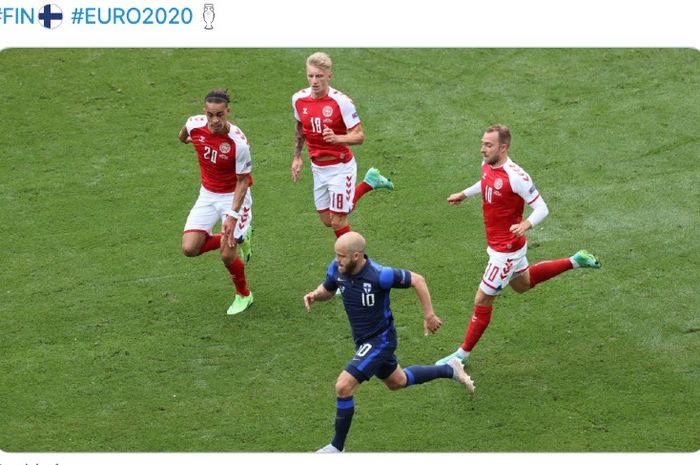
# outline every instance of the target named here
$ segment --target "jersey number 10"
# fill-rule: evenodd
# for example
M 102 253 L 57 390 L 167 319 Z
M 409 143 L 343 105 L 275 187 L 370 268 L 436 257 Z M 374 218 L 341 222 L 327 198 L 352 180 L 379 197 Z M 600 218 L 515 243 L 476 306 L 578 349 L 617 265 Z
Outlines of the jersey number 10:
M 370 307 L 374 306 L 375 302 L 375 296 L 373 293 L 369 294 L 363 294 L 365 293 L 361 294 L 362 305 L 366 307 Z

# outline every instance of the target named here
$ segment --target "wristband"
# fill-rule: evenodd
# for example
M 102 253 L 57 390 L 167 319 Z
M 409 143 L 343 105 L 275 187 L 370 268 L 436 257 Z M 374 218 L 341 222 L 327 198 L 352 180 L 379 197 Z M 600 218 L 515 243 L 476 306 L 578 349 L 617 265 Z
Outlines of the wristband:
M 226 215 L 234 218 L 237 219 L 240 217 L 239 213 L 234 211 L 231 209 L 229 209 L 226 213 Z

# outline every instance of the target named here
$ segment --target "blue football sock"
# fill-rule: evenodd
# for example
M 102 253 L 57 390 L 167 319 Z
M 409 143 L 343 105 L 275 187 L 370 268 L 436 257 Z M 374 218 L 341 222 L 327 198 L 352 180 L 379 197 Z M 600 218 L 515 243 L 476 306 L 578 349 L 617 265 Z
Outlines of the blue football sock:
M 407 377 L 407 382 L 406 387 L 417 384 L 421 384 L 427 382 L 440 378 L 452 378 L 453 374 L 453 370 L 451 366 L 447 365 L 427 365 L 423 366 L 411 366 L 404 369 L 404 372 Z
M 344 448 L 345 441 L 350 428 L 354 411 L 354 400 L 352 396 L 345 398 L 338 397 L 336 402 L 337 408 L 335 423 L 335 435 L 331 443 L 335 447 L 342 452 Z

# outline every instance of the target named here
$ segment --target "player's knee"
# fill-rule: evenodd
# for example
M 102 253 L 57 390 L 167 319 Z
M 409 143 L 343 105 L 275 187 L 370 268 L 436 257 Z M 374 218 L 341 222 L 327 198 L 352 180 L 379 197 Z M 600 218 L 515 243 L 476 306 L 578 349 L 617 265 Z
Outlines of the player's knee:
M 353 394 L 352 387 L 346 383 L 345 383 L 341 381 L 337 381 L 335 386 L 336 396 L 339 397 L 343 398 L 351 396 Z
M 327 227 L 331 227 L 332 225 L 330 213 L 327 211 L 322 211 L 324 212 L 319 212 L 319 218 L 322 223 Z
M 529 277 L 529 274 L 524 274 L 518 276 L 510 281 L 510 286 L 515 292 L 520 293 L 524 293 L 530 290 L 532 286 L 531 285 Z
M 389 390 L 394 391 L 396 391 L 404 388 L 406 384 L 405 382 L 401 383 L 397 382 L 387 382 L 385 383 Z
M 235 259 L 237 255 L 237 249 L 225 246 L 221 248 L 220 257 L 225 266 L 229 266 Z
M 182 252 L 185 256 L 190 257 L 194 257 L 199 255 L 199 251 L 200 247 L 195 247 L 195 245 L 191 244 L 184 244 L 183 242 L 182 247 Z
M 489 296 L 483 293 L 479 292 L 478 292 L 474 299 L 474 305 L 479 306 L 487 306 L 489 303 Z
M 331 215 L 330 225 L 334 230 L 338 230 L 347 226 L 348 222 L 347 221 L 347 217 L 344 215 Z

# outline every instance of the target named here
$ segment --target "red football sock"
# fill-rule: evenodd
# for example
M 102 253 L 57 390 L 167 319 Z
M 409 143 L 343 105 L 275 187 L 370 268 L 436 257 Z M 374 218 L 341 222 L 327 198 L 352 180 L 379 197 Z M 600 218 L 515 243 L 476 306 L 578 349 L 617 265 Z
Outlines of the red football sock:
M 346 233 L 351 231 L 351 229 L 350 225 L 348 225 L 344 227 L 337 230 L 334 230 L 334 232 L 337 238 L 338 238 L 345 234 Z
M 365 182 L 363 180 L 360 184 L 356 185 L 355 189 L 355 193 L 353 201 L 353 208 L 356 208 L 357 203 L 361 197 L 372 190 L 373 190 L 371 186 Z
M 245 266 L 243 262 L 240 257 L 236 257 L 234 261 L 229 265 L 227 267 L 234 285 L 236 289 L 237 293 L 243 296 L 248 296 L 250 293 L 249 289 L 248 289 L 244 270 Z
M 464 342 L 459 346 L 465 351 L 470 352 L 477 343 L 489 324 L 494 306 L 478 306 L 474 305 L 474 313 L 466 331 Z
M 539 283 L 545 281 L 573 268 L 570 258 L 563 258 L 554 260 L 540 262 L 534 265 L 529 268 L 530 280 L 530 288 L 534 288 Z
M 218 234 L 212 235 L 207 234 L 206 239 L 199 251 L 199 255 L 207 252 L 212 250 L 219 249 L 221 241 L 222 234 Z

